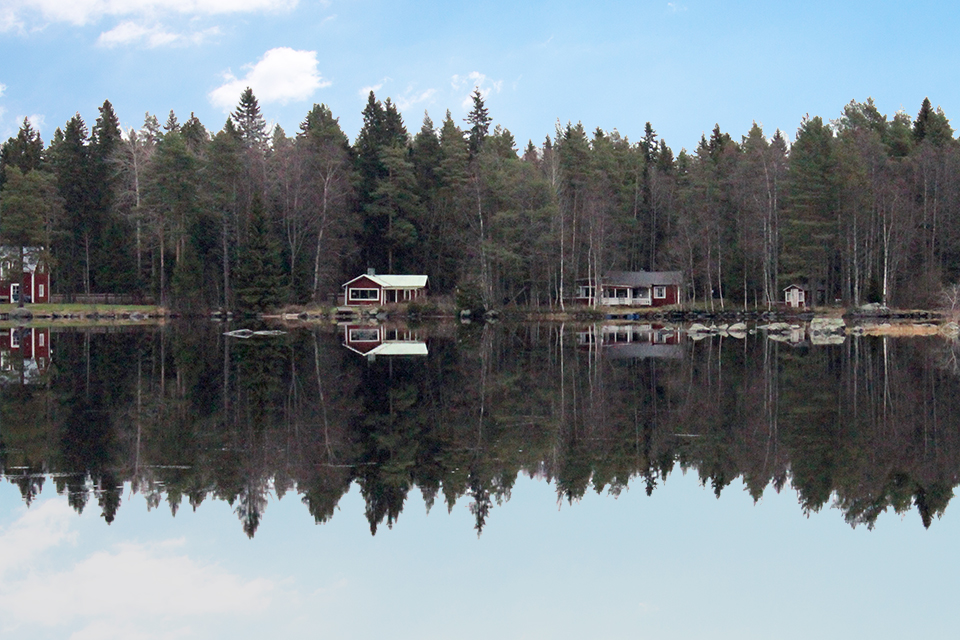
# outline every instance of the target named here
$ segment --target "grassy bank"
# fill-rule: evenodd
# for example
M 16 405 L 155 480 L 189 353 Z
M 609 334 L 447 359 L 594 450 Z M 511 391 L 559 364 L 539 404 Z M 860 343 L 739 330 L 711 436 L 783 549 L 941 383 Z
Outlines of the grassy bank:
M 94 320 L 98 319 L 111 320 L 140 320 L 164 318 L 168 316 L 168 312 L 165 308 L 155 305 L 118 305 L 63 303 L 28 304 L 21 309 L 15 304 L 0 304 L 0 316 L 8 318 L 22 311 L 29 312 L 34 320 L 70 320 L 85 319 Z

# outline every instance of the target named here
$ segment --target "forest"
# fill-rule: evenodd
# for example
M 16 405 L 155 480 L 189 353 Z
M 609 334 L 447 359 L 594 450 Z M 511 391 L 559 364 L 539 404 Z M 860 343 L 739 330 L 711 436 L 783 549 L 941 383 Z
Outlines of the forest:
M 214 134 L 192 114 L 182 123 L 172 111 L 163 123 L 148 112 L 141 128 L 124 131 L 110 102 L 105 101 L 90 129 L 78 113 L 45 142 L 27 119 L 0 151 L 0 240 L 5 245 L 43 247 L 43 260 L 52 274 L 52 290 L 66 299 L 93 293 L 124 293 L 186 312 L 214 309 L 265 309 L 330 302 L 344 281 L 371 267 L 382 273 L 428 274 L 431 296 L 470 308 L 563 307 L 573 295 L 576 281 L 612 270 L 679 270 L 685 275 L 684 301 L 714 308 L 770 307 L 788 284 L 804 284 L 817 304 L 934 306 L 960 273 L 960 148 L 945 113 L 925 98 L 915 118 L 901 111 L 889 119 L 869 100 L 847 104 L 838 118 L 804 117 L 791 142 L 779 129 L 769 136 L 757 123 L 738 139 L 716 126 L 693 150 L 674 153 L 648 122 L 642 140 L 632 142 L 617 132 L 559 123 L 538 147 L 532 140 L 521 151 L 509 129 L 495 123 L 478 89 L 468 118 L 457 123 L 448 111 L 438 127 L 426 113 L 420 129 L 411 135 L 395 103 L 369 95 L 358 135 L 352 144 L 327 106 L 313 105 L 293 137 L 278 126 L 269 129 L 254 92 L 248 88 L 220 130 Z

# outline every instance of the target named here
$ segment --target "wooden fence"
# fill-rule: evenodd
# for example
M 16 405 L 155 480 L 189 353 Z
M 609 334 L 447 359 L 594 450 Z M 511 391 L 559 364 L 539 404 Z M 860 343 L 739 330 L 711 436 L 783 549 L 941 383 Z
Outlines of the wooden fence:
M 99 305 L 151 305 L 155 304 L 153 298 L 144 296 L 125 294 L 76 294 L 72 295 L 62 294 L 54 294 L 50 296 L 50 302 L 54 304 L 73 303 Z

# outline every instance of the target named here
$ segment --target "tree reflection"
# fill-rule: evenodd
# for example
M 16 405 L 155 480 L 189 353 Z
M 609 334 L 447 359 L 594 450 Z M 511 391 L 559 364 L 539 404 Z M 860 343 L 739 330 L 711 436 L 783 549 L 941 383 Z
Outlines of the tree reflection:
M 27 385 L 11 380 L 0 388 L 0 465 L 29 505 L 43 490 L 46 475 L 79 513 L 94 498 L 108 524 L 118 515 L 124 485 L 145 496 L 150 509 L 166 501 L 174 516 L 184 499 L 195 510 L 210 496 L 230 503 L 248 536 L 254 536 L 274 495 L 296 492 L 317 524 L 328 521 L 354 483 L 360 488 L 371 533 L 398 521 L 411 490 L 419 489 L 429 511 L 439 497 L 450 510 L 463 498 L 479 536 L 522 473 L 554 482 L 559 500 L 573 504 L 589 491 L 617 493 L 636 482 L 649 495 L 677 468 L 692 471 L 718 496 L 739 477 L 755 500 L 790 485 L 806 513 L 835 505 L 849 524 L 873 527 L 882 512 L 917 510 L 925 527 L 944 512 L 960 479 L 960 376 L 949 366 L 955 347 L 934 341 L 852 338 L 837 346 L 791 346 L 754 337 L 680 342 L 685 358 L 606 358 L 594 344 L 578 344 L 561 325 L 436 327 L 430 332 L 428 356 L 362 358 L 340 346 L 336 331 L 323 327 L 242 341 L 225 336 L 218 325 L 203 324 L 100 333 L 53 330 L 54 359 L 45 379 Z

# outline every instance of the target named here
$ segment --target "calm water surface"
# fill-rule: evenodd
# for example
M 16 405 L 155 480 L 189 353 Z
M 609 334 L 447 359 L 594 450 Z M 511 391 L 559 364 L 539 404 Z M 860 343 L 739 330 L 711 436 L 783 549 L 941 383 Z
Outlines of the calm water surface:
M 957 519 L 950 504 L 960 471 L 960 349 L 938 338 L 853 338 L 831 345 L 778 342 L 756 335 L 693 340 L 669 327 L 538 325 L 329 327 L 287 330 L 283 335 L 222 335 L 233 326 L 198 324 L 123 330 L 0 329 L 0 461 L 6 482 L 0 489 L 0 638 L 252 638 L 256 637 L 405 638 L 849 638 L 953 637 L 960 621 L 955 604 L 960 573 Z

